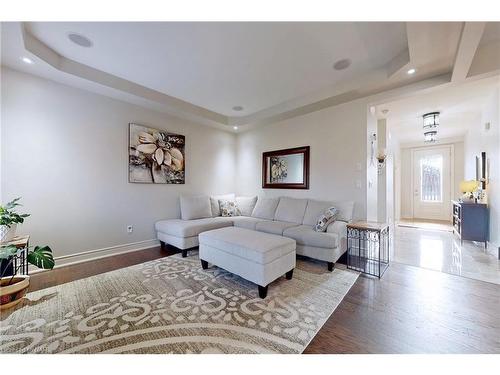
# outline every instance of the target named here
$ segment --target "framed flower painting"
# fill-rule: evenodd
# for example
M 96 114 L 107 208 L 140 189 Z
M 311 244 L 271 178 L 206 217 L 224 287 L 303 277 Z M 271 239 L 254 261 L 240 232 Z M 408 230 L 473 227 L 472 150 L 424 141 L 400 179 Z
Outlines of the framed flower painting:
M 185 136 L 172 133 L 162 130 L 151 128 L 136 124 L 130 122 L 129 127 L 129 182 L 136 183 L 177 184 L 185 184 Z

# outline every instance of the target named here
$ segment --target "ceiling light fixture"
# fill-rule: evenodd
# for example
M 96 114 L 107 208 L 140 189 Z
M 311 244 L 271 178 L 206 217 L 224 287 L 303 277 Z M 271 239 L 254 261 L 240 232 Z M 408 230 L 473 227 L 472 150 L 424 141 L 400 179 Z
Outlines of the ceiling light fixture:
M 30 58 L 26 57 L 22 57 L 21 59 L 24 63 L 29 64 L 33 64 L 33 62 Z
M 347 68 L 351 65 L 351 60 L 347 58 L 336 61 L 333 66 L 333 68 L 336 70 L 343 70 Z
M 416 71 L 416 69 L 414 68 L 412 68 L 408 70 L 407 73 L 409 75 L 413 75 Z
M 93 44 L 91 40 L 84 36 L 80 34 L 71 32 L 67 35 L 69 40 L 74 43 L 82 47 L 88 48 L 92 46 Z
M 424 133 L 424 142 L 427 143 L 432 143 L 436 142 L 437 138 L 437 131 L 429 131 Z
M 239 106 L 234 106 L 233 105 L 232 110 L 237 111 L 242 111 L 244 108 L 243 107 L 238 105 Z
M 424 142 L 428 143 L 432 143 L 436 141 L 437 135 L 437 129 L 439 125 L 439 118 L 440 112 L 431 112 L 423 115 Z
M 238 130 L 238 126 L 233 126 L 234 131 L 235 130 Z

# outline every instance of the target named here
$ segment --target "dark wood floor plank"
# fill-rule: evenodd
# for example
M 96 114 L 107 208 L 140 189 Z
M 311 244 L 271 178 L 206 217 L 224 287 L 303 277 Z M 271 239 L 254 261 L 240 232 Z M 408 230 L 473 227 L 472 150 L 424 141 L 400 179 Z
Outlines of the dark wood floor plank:
M 500 285 L 473 280 L 415 267 L 392 263 L 381 280 L 361 276 L 306 349 L 304 353 L 500 353 Z M 175 248 L 168 247 L 163 251 L 159 247 L 58 268 L 52 271 L 36 273 L 32 275 L 30 290 L 37 290 L 71 281 L 171 255 L 177 252 Z

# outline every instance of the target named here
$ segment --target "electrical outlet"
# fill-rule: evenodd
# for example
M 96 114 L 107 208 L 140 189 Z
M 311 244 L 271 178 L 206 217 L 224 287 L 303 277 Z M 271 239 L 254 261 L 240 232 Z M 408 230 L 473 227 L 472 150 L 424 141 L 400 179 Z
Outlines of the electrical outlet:
M 127 227 L 127 231 L 128 233 L 132 233 L 133 231 L 133 226 L 132 225 L 128 225 Z

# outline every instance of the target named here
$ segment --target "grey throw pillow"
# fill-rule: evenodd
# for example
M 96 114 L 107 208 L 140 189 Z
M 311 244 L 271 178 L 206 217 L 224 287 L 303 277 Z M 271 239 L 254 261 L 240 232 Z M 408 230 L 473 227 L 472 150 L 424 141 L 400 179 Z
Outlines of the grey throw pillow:
M 338 210 L 334 207 L 330 207 L 322 213 L 319 217 L 315 226 L 314 225 L 314 230 L 317 232 L 325 232 L 329 224 L 335 221 L 336 217 L 338 214 Z
M 240 211 L 235 201 L 233 200 L 219 200 L 219 205 L 222 218 L 223 217 L 229 217 L 238 216 L 240 215 Z

